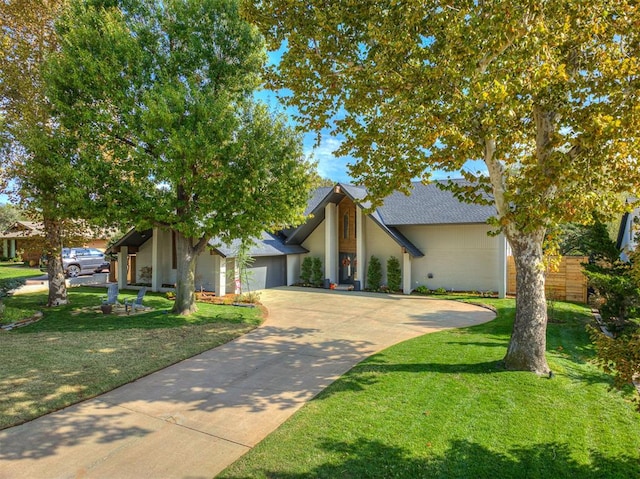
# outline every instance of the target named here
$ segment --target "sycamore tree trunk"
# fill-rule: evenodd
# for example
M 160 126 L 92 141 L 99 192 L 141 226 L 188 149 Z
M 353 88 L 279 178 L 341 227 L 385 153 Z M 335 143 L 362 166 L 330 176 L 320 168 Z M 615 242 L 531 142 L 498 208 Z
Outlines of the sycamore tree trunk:
M 205 238 L 201 238 L 194 247 L 194 238 L 185 237 L 181 232 L 175 232 L 176 242 L 177 266 L 176 297 L 172 313 L 183 315 L 188 315 L 198 310 L 195 301 L 195 273 L 197 256 L 203 251 L 207 241 Z
M 545 272 L 542 247 L 544 236 L 544 231 L 539 231 L 529 234 L 522 233 L 510 238 L 516 269 L 516 315 L 512 335 L 504 361 L 506 369 L 530 371 L 540 374 L 548 374 L 550 370 L 545 357 L 546 347 L 547 309 L 545 293 Z
M 49 286 L 48 299 L 47 306 L 52 307 L 67 304 L 68 300 L 65 278 L 62 262 L 62 226 L 60 221 L 45 217 L 43 220 L 45 235 L 45 253 L 47 260 L 47 270 Z

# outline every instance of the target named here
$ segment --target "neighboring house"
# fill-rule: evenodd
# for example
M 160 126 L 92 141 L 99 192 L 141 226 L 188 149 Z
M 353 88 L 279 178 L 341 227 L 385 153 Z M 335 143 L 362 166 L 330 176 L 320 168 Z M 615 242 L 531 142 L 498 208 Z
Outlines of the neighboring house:
M 367 288 L 366 270 L 372 254 L 380 259 L 383 271 L 383 283 L 386 282 L 386 262 L 391 255 L 399 259 L 402 269 L 402 290 L 407 294 L 421 284 L 433 289 L 441 288 L 465 291 L 496 291 L 503 297 L 506 289 L 506 242 L 503 235 L 492 236 L 488 234 L 492 229 L 486 220 L 496 213 L 494 207 L 462 203 L 449 192 L 440 190 L 435 184 L 425 185 L 414 182 L 410 196 L 397 192 L 385 199 L 384 205 L 369 213 L 365 211 L 369 205 L 363 201 L 367 191 L 362 187 L 339 183 L 333 186 L 317 189 L 310 198 L 306 212 L 308 220 L 298 228 L 265 234 L 256 240 L 249 253 L 256 261 L 248 268 L 252 272 L 251 289 L 260 289 L 297 283 L 299 279 L 301 265 L 305 256 L 319 257 L 323 264 L 325 278 L 330 282 Z M 176 278 L 176 263 L 175 246 L 171 232 L 155 229 L 141 232 L 131 231 L 112 246 L 111 251 L 119 253 L 118 277 L 122 288 L 126 285 L 127 274 L 134 284 L 144 267 L 152 267 L 151 289 L 157 290 L 174 285 Z M 235 257 L 238 245 L 220 245 L 215 239 L 210 242 L 210 250 L 198 257 L 196 269 L 196 289 L 214 290 L 218 295 L 235 291 L 237 272 Z
M 640 208 L 636 208 L 632 211 L 624 214 L 621 221 L 618 233 L 617 244 L 618 249 L 622 252 L 620 256 L 623 261 L 628 261 L 628 252 L 635 250 L 638 240 L 637 236 L 640 231 L 638 227 L 640 215 Z M 629 201 L 637 201 L 634 199 Z
M 0 239 L 2 243 L 2 258 L 11 259 L 20 256 L 23 260 L 37 263 L 42 253 L 42 242 L 43 232 L 41 223 L 29 221 L 18 221 L 0 235 Z
M 43 252 L 44 234 L 42 223 L 30 221 L 17 221 L 12 227 L 0 234 L 0 242 L 2 245 L 1 258 L 13 259 L 19 256 L 25 261 L 29 261 L 33 265 L 37 264 Z M 81 241 L 74 241 L 72 245 L 64 245 L 67 246 L 80 246 L 100 249 L 103 250 L 106 248 L 108 237 L 111 233 L 106 231 L 92 233 L 93 239 L 85 239 Z

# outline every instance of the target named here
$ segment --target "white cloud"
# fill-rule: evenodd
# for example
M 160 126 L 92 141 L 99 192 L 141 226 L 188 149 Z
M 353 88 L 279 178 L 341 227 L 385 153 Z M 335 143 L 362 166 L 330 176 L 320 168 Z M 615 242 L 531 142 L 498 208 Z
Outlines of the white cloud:
M 353 162 L 353 158 L 345 157 L 336 157 L 334 151 L 338 149 L 342 142 L 339 138 L 333 137 L 328 134 L 323 134 L 319 145 L 315 147 L 316 133 L 307 133 L 304 137 L 304 150 L 305 156 L 318 163 L 318 171 L 321 176 L 335 181 L 349 183 L 354 180 L 348 175 L 347 164 Z

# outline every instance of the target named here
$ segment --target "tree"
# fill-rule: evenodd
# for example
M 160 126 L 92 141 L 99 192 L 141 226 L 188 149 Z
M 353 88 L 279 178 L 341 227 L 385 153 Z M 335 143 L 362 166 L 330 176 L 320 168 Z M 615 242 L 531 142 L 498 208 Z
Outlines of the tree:
M 0 205 L 0 232 L 4 232 L 13 225 L 20 219 L 21 215 L 20 211 L 16 207 L 9 204 Z
M 312 272 L 313 268 L 313 264 L 314 262 L 312 257 L 306 256 L 303 261 L 301 267 L 300 280 L 301 278 L 302 283 L 306 285 L 311 283 Z
M 316 189 L 322 187 L 331 187 L 335 185 L 334 181 L 328 178 L 323 177 L 316 171 L 318 170 L 313 169 L 310 174 L 311 189 Z
M 367 272 L 367 289 L 374 291 L 379 290 L 382 282 L 382 272 L 380 260 L 375 256 L 372 255 L 369 261 Z
M 546 306 L 544 291 L 543 243 L 547 229 L 569 220 L 583 222 L 595 209 L 605 216 L 623 208 L 618 192 L 638 190 L 640 173 L 634 153 L 638 150 L 640 80 L 638 62 L 640 12 L 631 0 L 566 1 L 456 2 L 409 0 L 402 2 L 340 2 L 327 9 L 324 1 L 244 0 L 245 11 L 266 36 L 270 50 L 286 46 L 279 65 L 274 66 L 269 80 L 274 89 L 288 88 L 287 105 L 299 108 L 301 126 L 318 131 L 326 127 L 346 138 L 336 153 L 357 158 L 350 173 L 367 187 L 374 206 L 394 190 L 408 191 L 412 177 L 428 181 L 433 170 L 460 171 L 469 183 L 447 185 L 461 200 L 496 205 L 494 227 L 505 235 L 513 251 L 517 275 L 516 319 L 504 363 L 508 369 L 550 372 L 545 358 Z M 464 169 L 468 160 L 481 160 L 485 166 L 476 171 Z
M 387 259 L 387 285 L 391 292 L 398 292 L 401 288 L 401 279 L 402 277 L 400 263 L 398 259 L 394 256 L 392 256 Z
M 310 277 L 311 283 L 315 286 L 321 286 L 323 283 L 323 277 L 322 262 L 319 257 L 315 257 L 312 259 L 311 274 L 311 279 Z
M 174 231 L 177 249 L 177 287 L 174 313 L 188 314 L 196 309 L 194 295 L 196 259 L 214 236 L 225 242 L 259 235 L 264 229 L 300 223 L 308 194 L 307 165 L 302 159 L 300 139 L 281 117 L 272 116 L 263 104 L 252 101 L 252 94 L 261 82 L 260 73 L 266 58 L 263 41 L 256 29 L 240 18 L 235 0 L 170 0 L 159 2 L 150 0 L 86 1 L 73 1 L 58 25 L 62 49 L 48 61 L 48 90 L 62 125 L 76 134 L 82 146 L 76 162 L 102 179 L 107 187 L 100 191 L 101 200 L 109 204 L 108 213 L 140 228 L 159 227 Z
M 54 23 L 66 0 L 51 0 L 44 2 L 34 2 L 27 0 L 15 0 L 0 3 L 0 42 L 2 46 L 0 53 L 0 158 L 0 183 L 3 192 L 11 193 L 23 208 L 42 221 L 45 233 L 44 251 L 48 258 L 47 269 L 49 284 L 48 305 L 53 306 L 67 303 L 67 294 L 61 256 L 64 219 L 75 216 L 85 191 L 77 186 L 87 184 L 74 178 L 80 171 L 74 168 L 68 153 L 71 149 L 51 110 L 51 105 L 45 93 L 42 75 L 42 66 L 47 54 L 57 49 L 58 44 L 54 29 Z

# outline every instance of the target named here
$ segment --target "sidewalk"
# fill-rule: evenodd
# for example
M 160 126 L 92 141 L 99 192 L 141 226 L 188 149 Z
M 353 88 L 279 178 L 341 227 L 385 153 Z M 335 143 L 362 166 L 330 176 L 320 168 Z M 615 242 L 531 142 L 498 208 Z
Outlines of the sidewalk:
M 0 478 L 211 478 L 248 451 L 324 388 L 366 357 L 398 342 L 433 331 L 482 323 L 494 318 L 494 312 L 467 304 L 423 298 L 291 288 L 277 288 L 262 292 L 262 300 L 271 313 L 263 326 L 236 340 L 93 399 L 16 427 L 0 431 Z

